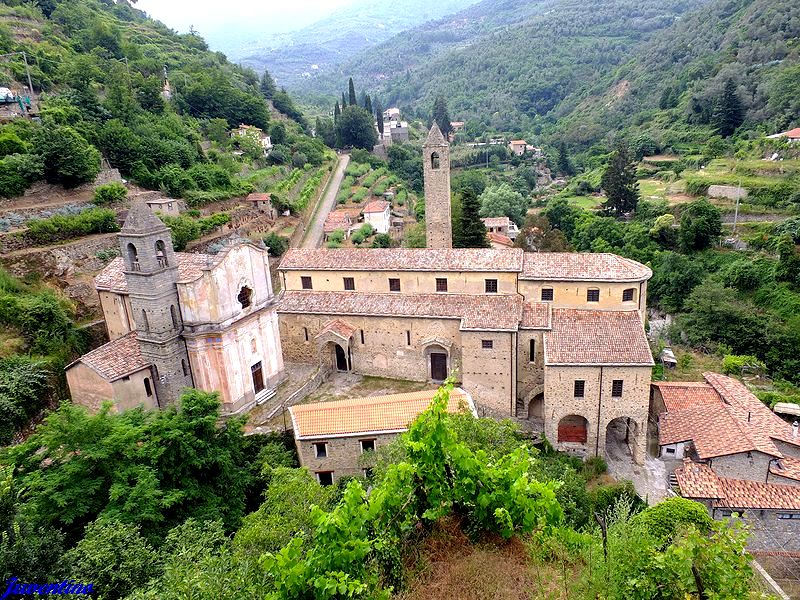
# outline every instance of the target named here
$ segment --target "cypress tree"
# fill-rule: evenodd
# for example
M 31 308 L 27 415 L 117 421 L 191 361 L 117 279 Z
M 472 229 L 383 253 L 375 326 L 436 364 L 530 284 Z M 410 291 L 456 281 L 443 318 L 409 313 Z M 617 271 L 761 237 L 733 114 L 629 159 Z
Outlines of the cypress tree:
M 347 98 L 344 92 L 342 92 L 342 97 L 341 110 L 345 110 L 343 109 L 348 106 Z
M 744 110 L 740 99 L 737 92 L 736 86 L 732 79 L 728 79 L 725 84 L 720 94 L 715 100 L 712 113 L 712 122 L 721 136 L 728 137 L 733 134 L 736 130 L 744 121 Z
M 357 106 L 357 98 L 353 80 L 352 77 L 349 80 L 349 106 Z
M 277 90 L 274 80 L 269 72 L 265 70 L 261 77 L 260 84 L 260 90 L 263 96 L 267 99 L 272 99 L 274 95 Z
M 451 123 L 448 111 L 447 104 L 443 96 L 438 96 L 435 101 L 433 108 L 433 121 L 436 122 L 440 130 L 445 137 L 446 138 L 452 132 Z
M 558 148 L 557 167 L 558 172 L 566 176 L 571 176 L 574 174 L 574 170 L 568 155 L 565 143 L 561 141 Z
M 377 126 L 379 132 L 382 136 L 384 133 L 384 124 L 382 107 L 379 101 L 376 99 L 375 106 L 375 110 Z
M 462 195 L 460 238 L 460 247 L 469 248 L 486 248 L 490 246 L 486 236 L 486 228 L 480 217 L 480 202 L 478 197 L 472 189 L 467 188 L 463 190 Z
M 618 217 L 636 210 L 639 199 L 639 186 L 636 176 L 636 167 L 626 143 L 620 142 L 612 154 L 607 167 L 601 179 L 601 187 L 606 192 L 607 200 L 603 204 L 603 211 Z
M 341 109 L 339 104 L 337 100 L 335 105 L 334 112 L 334 122 L 338 122 L 338 120 L 341 114 Z
M 365 97 L 364 107 L 367 112 L 372 113 L 373 111 L 373 107 L 371 99 L 369 94 L 366 94 Z

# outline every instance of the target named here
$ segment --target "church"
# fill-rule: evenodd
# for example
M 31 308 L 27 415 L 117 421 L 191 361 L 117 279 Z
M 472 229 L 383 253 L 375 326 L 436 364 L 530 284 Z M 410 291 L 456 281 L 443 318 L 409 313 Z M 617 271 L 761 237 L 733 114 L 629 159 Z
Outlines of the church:
M 529 253 L 517 248 L 452 249 L 451 239 L 449 146 L 435 123 L 423 147 L 427 249 L 289 249 L 278 266 L 282 292 L 276 297 L 271 287 L 266 250 L 244 241 L 215 256 L 173 253 L 166 228 L 146 207 L 134 206 L 119 237 L 123 254 L 95 279 L 112 341 L 70 365 L 67 374 L 74 400 L 91 406 L 112 396 L 121 409 L 139 404 L 159 407 L 174 401 L 184 387 L 221 391 L 225 413 L 244 412 L 273 391 L 283 376 L 283 360 L 318 365 L 325 370 L 434 383 L 453 376 L 474 401 L 478 415 L 519 418 L 542 432 L 558 449 L 583 457 L 605 454 L 607 441 L 626 445 L 638 463 L 645 455 L 652 358 L 644 328 L 649 267 L 612 254 Z

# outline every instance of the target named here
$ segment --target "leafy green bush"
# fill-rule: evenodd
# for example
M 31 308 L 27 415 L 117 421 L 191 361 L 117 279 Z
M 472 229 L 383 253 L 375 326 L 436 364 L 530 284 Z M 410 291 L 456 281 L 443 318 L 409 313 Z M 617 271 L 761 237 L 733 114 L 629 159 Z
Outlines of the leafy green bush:
M 708 532 L 711 528 L 713 521 L 709 515 L 707 509 L 700 503 L 685 498 L 676 497 L 666 499 L 654 506 L 646 508 L 634 517 L 632 523 L 641 525 L 660 542 L 670 542 L 675 536 L 680 535 L 687 526 L 694 525 L 700 532 Z
M 199 221 L 184 215 L 172 216 L 162 214 L 161 219 L 170 230 L 174 250 L 179 251 L 184 250 L 188 242 L 198 239 L 201 234 L 201 230 Z
M 57 215 L 44 219 L 35 219 L 27 222 L 28 233 L 35 242 L 41 244 L 48 244 L 63 240 L 71 239 L 97 233 L 107 233 L 119 231 L 115 211 L 104 208 L 92 208 L 75 215 Z
M 274 256 L 282 256 L 288 248 L 288 240 L 285 238 L 280 236 L 273 232 L 269 232 L 263 239 L 264 244 L 269 248 L 270 253 Z
M 374 229 L 372 225 L 368 223 L 364 223 L 359 229 L 352 234 L 351 239 L 354 244 L 359 245 L 361 244 L 369 237 L 374 233 Z
M 750 355 L 725 355 L 723 358 L 722 367 L 723 373 L 731 375 L 741 375 L 744 368 L 764 369 L 765 367 L 764 363 L 754 356 Z
M 585 460 L 583 464 L 583 475 L 589 480 L 596 478 L 607 472 L 608 466 L 605 460 L 599 456 L 594 456 Z
M 49 183 L 59 183 L 67 187 L 73 187 L 83 183 L 93 181 L 100 171 L 100 152 L 72 127 L 64 126 L 44 127 L 34 136 L 34 150 L 42 158 L 44 165 L 44 176 Z
M 0 159 L 0 196 L 9 198 L 21 195 L 33 182 L 41 178 L 44 173 L 44 162 L 38 155 L 28 154 L 11 154 Z
M 328 241 L 331 242 L 342 243 L 345 238 L 345 234 L 343 230 L 338 229 L 328 234 Z
M 357 178 L 361 177 L 371 170 L 370 164 L 366 164 L 355 162 L 351 162 L 345 171 L 345 175 L 351 176 Z
M 391 245 L 391 237 L 387 234 L 377 234 L 374 238 L 371 247 L 374 248 L 389 248 Z
M 111 204 L 124 200 L 128 194 L 128 190 L 122 183 L 116 182 L 109 182 L 111 183 L 101 185 L 95 188 L 93 196 L 93 203 L 99 205 Z

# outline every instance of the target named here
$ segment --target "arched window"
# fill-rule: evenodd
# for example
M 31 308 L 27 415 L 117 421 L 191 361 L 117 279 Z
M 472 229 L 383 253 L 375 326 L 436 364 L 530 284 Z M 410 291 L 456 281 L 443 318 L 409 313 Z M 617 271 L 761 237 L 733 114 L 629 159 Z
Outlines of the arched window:
M 165 243 L 161 240 L 157 240 L 155 244 L 156 259 L 160 267 L 164 267 L 168 266 Z
M 174 328 L 179 328 L 179 322 L 176 309 L 174 305 L 170 305 L 170 312 L 172 323 Z
M 187 363 L 185 359 L 181 359 L 181 363 L 184 376 L 188 376 L 189 372 Z
M 144 329 L 144 331 L 149 331 L 149 323 L 146 311 L 142 308 L 141 315 L 142 321 Z
M 128 260 L 132 271 L 139 271 L 139 266 L 137 249 L 133 243 L 128 243 L 127 248 Z
M 438 153 L 434 151 L 431 155 L 431 168 L 434 170 L 438 170 L 440 167 L 440 158 Z
M 243 286 L 238 294 L 237 298 L 243 309 L 248 307 L 251 305 L 252 289 L 246 286 Z
M 147 398 L 152 396 L 152 389 L 150 379 L 146 376 L 143 381 L 146 394 Z

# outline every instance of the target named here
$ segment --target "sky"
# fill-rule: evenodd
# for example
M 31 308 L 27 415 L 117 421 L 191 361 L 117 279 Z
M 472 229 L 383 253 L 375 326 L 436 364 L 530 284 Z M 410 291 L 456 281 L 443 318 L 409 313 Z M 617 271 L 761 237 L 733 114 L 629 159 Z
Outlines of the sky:
M 352 4 L 353 0 L 170 0 L 138 0 L 134 6 L 183 34 L 192 27 L 209 42 L 212 49 L 225 51 L 236 46 L 237 42 L 246 43 L 261 32 L 273 34 L 298 29 L 319 20 L 339 8 Z

